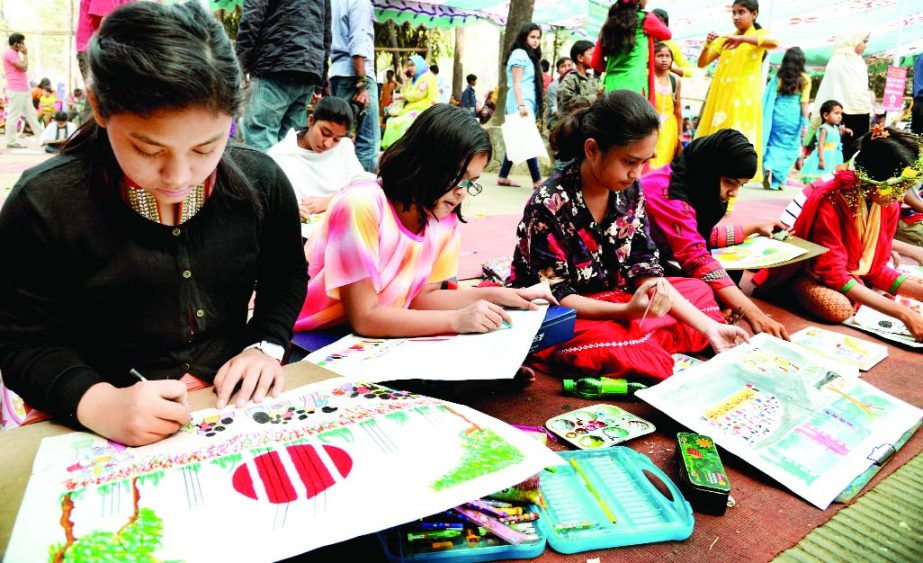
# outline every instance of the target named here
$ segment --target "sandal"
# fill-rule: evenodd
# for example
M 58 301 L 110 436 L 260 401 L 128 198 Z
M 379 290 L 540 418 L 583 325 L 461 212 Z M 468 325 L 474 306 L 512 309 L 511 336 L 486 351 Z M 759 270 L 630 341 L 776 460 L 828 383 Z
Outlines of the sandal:
M 507 178 L 497 178 L 497 184 L 501 186 L 516 187 L 520 187 L 521 185 L 514 181 Z

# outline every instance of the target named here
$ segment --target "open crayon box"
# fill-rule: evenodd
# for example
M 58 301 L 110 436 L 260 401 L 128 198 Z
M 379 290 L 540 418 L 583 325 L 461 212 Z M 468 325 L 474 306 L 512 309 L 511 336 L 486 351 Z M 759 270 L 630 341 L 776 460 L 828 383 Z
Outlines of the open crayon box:
M 637 544 L 686 539 L 692 534 L 694 522 L 693 511 L 677 486 L 647 457 L 621 445 L 599 450 L 557 452 L 568 464 L 543 470 L 540 477 L 540 488 L 546 504 L 538 509 L 547 535 L 547 542 L 554 550 L 565 554 Z M 650 479 L 659 480 L 671 497 L 666 497 Z
M 497 536 L 471 520 L 462 516 L 453 509 L 380 532 L 378 536 L 388 560 L 394 562 L 412 562 L 435 561 L 443 563 L 472 563 L 505 559 L 529 559 L 537 557 L 544 551 L 546 544 L 545 530 L 541 523 L 538 509 L 536 505 L 499 502 L 495 509 L 509 511 L 511 517 L 519 516 L 522 522 L 510 522 L 506 525 L 522 535 L 520 543 L 514 545 Z M 467 507 L 468 511 L 475 509 Z

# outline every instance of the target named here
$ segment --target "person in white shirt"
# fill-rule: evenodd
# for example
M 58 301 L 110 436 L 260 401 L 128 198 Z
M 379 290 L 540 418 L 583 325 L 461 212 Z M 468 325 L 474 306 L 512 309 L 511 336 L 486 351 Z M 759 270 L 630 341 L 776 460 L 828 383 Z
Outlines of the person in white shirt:
M 309 221 L 311 216 L 325 211 L 332 196 L 356 177 L 367 176 L 356 155 L 355 146 L 350 137 L 353 127 L 353 114 L 348 102 L 341 98 L 330 96 L 322 99 L 317 103 L 313 115 L 309 116 L 306 129 L 291 129 L 283 139 L 266 152 L 282 169 L 292 185 L 298 200 L 302 221 Z
M 77 128 L 75 124 L 68 121 L 68 117 L 66 113 L 60 111 L 54 114 L 53 123 L 45 127 L 40 138 L 40 145 L 44 147 L 45 152 L 50 153 L 57 153 L 67 140 L 73 135 Z

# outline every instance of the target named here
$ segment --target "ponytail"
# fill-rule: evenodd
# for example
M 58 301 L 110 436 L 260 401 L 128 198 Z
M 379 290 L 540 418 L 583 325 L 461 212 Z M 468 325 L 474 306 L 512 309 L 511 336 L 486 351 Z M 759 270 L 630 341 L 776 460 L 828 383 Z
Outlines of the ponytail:
M 584 146 L 587 139 L 594 139 L 601 150 L 606 151 L 615 146 L 625 146 L 645 138 L 659 129 L 659 118 L 650 103 L 643 97 L 633 91 L 625 90 L 616 90 L 600 96 L 592 106 L 574 111 L 566 116 L 552 132 L 550 141 L 558 159 L 562 161 L 574 160 L 581 161 L 585 158 Z

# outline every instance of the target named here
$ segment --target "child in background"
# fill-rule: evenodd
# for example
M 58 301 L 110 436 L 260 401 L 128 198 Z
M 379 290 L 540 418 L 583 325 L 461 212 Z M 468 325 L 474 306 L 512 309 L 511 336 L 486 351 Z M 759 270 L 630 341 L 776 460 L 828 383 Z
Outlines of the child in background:
M 753 279 L 758 291 L 764 293 L 778 287 L 790 288 L 797 302 L 810 313 L 827 322 L 841 323 L 852 315 L 857 305 L 867 306 L 902 321 L 916 341 L 923 342 L 923 315 L 881 294 L 903 295 L 923 301 L 923 279 L 901 274 L 887 265 L 892 253 L 892 242 L 899 220 L 901 201 L 906 191 L 914 188 L 923 176 L 923 147 L 917 136 L 894 129 L 877 126 L 859 140 L 860 147 L 849 169 L 838 170 L 830 181 L 816 186 L 807 197 L 792 229 L 793 234 L 828 248 L 827 252 L 806 263 L 802 262 L 793 266 L 760 271 Z
M 311 216 L 326 211 L 332 196 L 356 177 L 365 176 L 365 172 L 355 153 L 355 146 L 349 136 L 353 127 L 353 114 L 348 102 L 338 97 L 329 96 L 323 98 L 316 104 L 313 114 L 308 117 L 307 128 L 290 130 L 284 139 L 269 149 L 267 153 L 281 167 L 291 184 L 298 200 L 301 219 L 306 222 Z
M 808 122 L 808 106 L 810 101 L 811 85 L 810 77 L 804 72 L 805 56 L 800 48 L 792 47 L 785 52 L 778 72 L 766 87 L 763 98 L 763 132 L 764 160 L 763 187 L 766 189 L 781 190 L 801 152 L 802 141 Z
M 726 325 L 708 285 L 697 279 L 664 279 L 655 243 L 649 238 L 644 198 L 638 181 L 641 171 L 652 156 L 657 142 L 658 117 L 648 102 L 637 93 L 621 90 L 605 94 L 590 107 L 577 110 L 564 118 L 552 135 L 558 159 L 569 164 L 546 181 L 529 200 L 517 231 L 519 242 L 514 253 L 511 283 L 519 287 L 547 281 L 561 304 L 577 311 L 574 339 L 538 355 L 539 360 L 547 363 L 546 369 L 614 377 L 637 376 L 663 380 L 672 374 L 674 352 L 698 352 L 710 345 L 717 353 L 735 345 L 736 341 L 747 337 L 739 327 Z
M 658 43 L 654 48 L 656 76 L 654 89 L 655 95 L 655 102 L 654 107 L 658 114 L 660 121 L 659 137 L 654 156 L 649 165 L 650 170 L 654 170 L 672 162 L 675 155 L 683 149 L 679 141 L 679 124 L 682 120 L 681 107 L 681 81 L 671 74 L 670 70 L 673 65 L 673 57 L 671 49 L 663 43 Z
M 478 107 L 475 89 L 477 81 L 477 76 L 473 74 L 469 74 L 466 78 L 467 86 L 462 95 L 460 103 L 460 107 L 474 117 L 478 116 Z
M 72 95 L 67 102 L 67 107 L 68 119 L 78 124 L 81 123 L 87 108 L 87 100 L 84 91 L 80 88 L 75 88 Z
M 139 446 L 169 437 L 190 420 L 185 384 L 178 380 L 187 373 L 214 382 L 219 410 L 233 396 L 238 407 L 285 390 L 281 362 L 307 283 L 296 201 L 284 174 L 269 157 L 253 149 L 227 144 L 231 120 L 241 101 L 241 75 L 234 49 L 219 23 L 195 1 L 165 6 L 152 1 L 125 4 L 108 15 L 86 50 L 91 74 L 93 120 L 86 123 L 59 154 L 24 172 L 0 210 L 0 256 L 17 266 L 0 275 L 0 365 L 5 383 L 32 407 L 50 413 L 62 423 L 83 427 L 124 445 Z M 141 382 L 129 372 L 133 368 L 148 379 Z M 256 295 L 250 319 L 247 312 L 255 290 Z
M 571 48 L 570 55 L 575 67 L 568 71 L 562 79 L 557 93 L 558 111 L 562 117 L 573 110 L 592 105 L 597 98 L 598 86 L 598 79 L 589 71 L 594 51 L 594 44 L 585 40 L 577 40 Z
M 39 99 L 38 115 L 43 125 L 49 125 L 53 119 L 56 112 L 58 99 L 50 84 L 43 87 L 42 93 Z
M 40 139 L 40 146 L 44 146 L 45 152 L 53 154 L 59 152 L 61 148 L 77 129 L 76 125 L 68 121 L 68 115 L 64 112 L 57 112 L 54 116 L 54 125 L 50 124 L 46 126 Z
M 762 101 L 763 83 L 761 79 L 762 61 L 767 51 L 777 47 L 779 42 L 756 22 L 759 10 L 758 0 L 734 0 L 732 7 L 732 18 L 736 31 L 729 35 L 720 37 L 714 32 L 709 33 L 698 61 L 699 68 L 704 68 L 720 57 L 703 109 L 701 120 L 696 127 L 695 138 L 704 137 L 720 129 L 731 128 L 742 132 L 757 150 L 757 179 L 762 179 Z
M 368 337 L 407 337 L 454 333 L 482 333 L 499 327 L 511 319 L 502 307 L 533 308 L 532 299 L 542 298 L 555 302 L 548 291 L 501 288 L 445 289 L 458 270 L 460 206 L 466 195 L 477 195 L 483 187 L 476 183 L 493 152 L 487 132 L 460 108 L 440 103 L 421 114 L 401 139 L 385 152 L 381 158 L 379 179 L 354 182 L 334 196 L 321 224 L 309 240 L 306 250 L 310 262 L 308 293 L 295 327 L 298 331 L 349 325 L 354 332 Z
M 658 17 L 643 11 L 648 0 L 620 0 L 609 7 L 607 19 L 601 30 L 594 52 L 592 67 L 598 74 L 605 72 L 603 85 L 606 92 L 621 89 L 631 90 L 645 97 L 653 104 L 654 100 L 653 89 L 653 41 L 671 39 L 671 32 Z
M 823 121 L 817 133 L 817 146 L 804 162 L 801 173 L 801 181 L 806 184 L 810 183 L 825 175 L 833 173 L 839 165 L 843 163 L 843 157 L 840 130 L 840 125 L 843 115 L 843 107 L 837 100 L 827 100 L 821 105 L 820 112 Z

